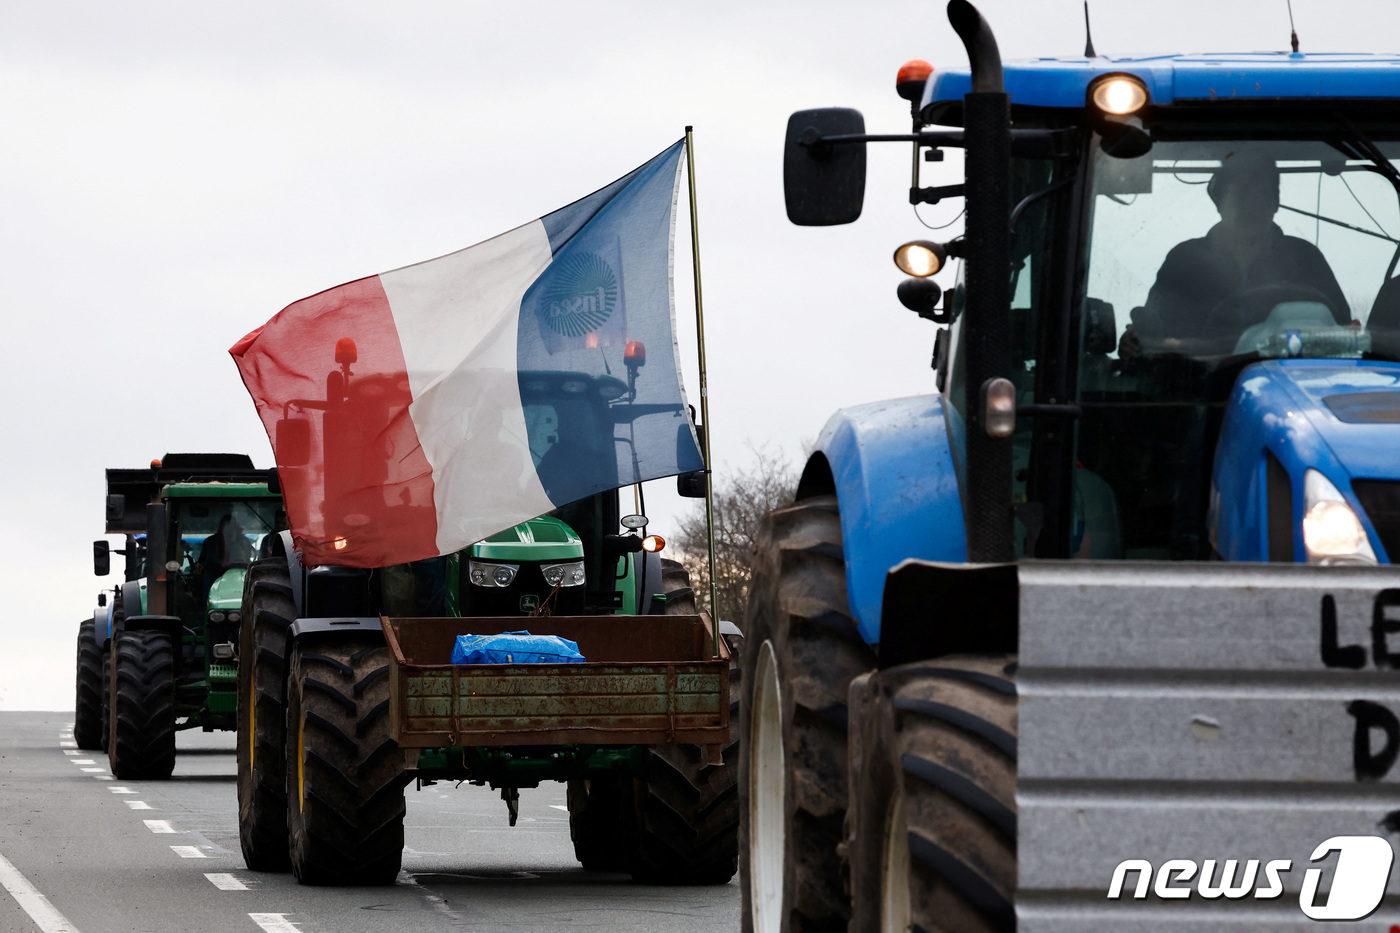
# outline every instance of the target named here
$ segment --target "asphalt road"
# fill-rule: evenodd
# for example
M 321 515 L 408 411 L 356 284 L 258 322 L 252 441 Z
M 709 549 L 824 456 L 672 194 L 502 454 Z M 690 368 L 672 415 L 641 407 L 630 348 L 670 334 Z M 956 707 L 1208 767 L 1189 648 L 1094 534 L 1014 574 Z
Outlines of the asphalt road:
M 713 887 L 654 887 L 632 884 L 627 876 L 585 872 L 573 858 L 561 784 L 522 791 L 519 824 L 508 827 L 506 805 L 490 789 L 445 784 L 407 792 L 405 867 L 396 885 L 372 889 L 300 887 L 291 876 L 247 871 L 238 844 L 233 734 L 182 732 L 174 777 L 160 782 L 113 781 L 104 754 L 77 751 L 71 738 L 71 713 L 4 713 L 0 718 L 0 933 L 322 933 L 468 931 L 733 931 L 739 927 L 740 894 L 736 882 Z

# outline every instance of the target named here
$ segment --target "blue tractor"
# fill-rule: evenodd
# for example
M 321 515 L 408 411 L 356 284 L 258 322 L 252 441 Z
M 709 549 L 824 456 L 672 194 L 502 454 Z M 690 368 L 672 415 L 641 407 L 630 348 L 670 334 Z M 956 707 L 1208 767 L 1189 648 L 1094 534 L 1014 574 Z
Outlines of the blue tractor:
M 860 215 L 868 142 L 912 147 L 911 204 L 962 199 L 966 233 L 948 243 L 913 240 L 895 251 L 901 303 L 938 326 L 933 359 L 938 393 L 848 408 L 831 417 L 805 467 L 794 504 L 769 516 L 760 539 L 747 623 L 741 708 L 741 860 L 745 931 L 1114 930 L 1145 924 L 1197 930 L 1250 922 L 1301 930 L 1314 919 L 1360 919 L 1400 891 L 1384 872 L 1317 896 L 1323 874 L 1357 863 L 1353 840 L 1400 833 L 1400 576 L 1390 567 L 1400 534 L 1400 56 L 1291 53 L 1062 58 L 1003 63 L 987 22 L 964 0 L 947 7 L 971 66 L 942 72 L 910 62 L 897 87 L 912 106 L 912 133 L 872 135 L 853 109 L 802 110 L 789 120 L 783 175 L 790 220 L 808 227 L 852 222 Z M 920 167 L 963 149 L 965 182 L 923 188 Z M 945 293 L 932 278 L 962 259 L 955 285 Z

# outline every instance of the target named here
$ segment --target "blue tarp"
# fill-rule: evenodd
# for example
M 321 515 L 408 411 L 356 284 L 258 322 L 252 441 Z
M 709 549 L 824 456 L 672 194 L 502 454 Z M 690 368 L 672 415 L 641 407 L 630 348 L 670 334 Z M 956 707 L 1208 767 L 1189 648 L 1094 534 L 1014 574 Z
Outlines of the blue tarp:
M 533 635 L 526 630 L 492 635 L 458 635 L 451 657 L 452 664 L 491 664 L 582 663 L 586 660 L 579 650 L 576 642 L 552 635 Z

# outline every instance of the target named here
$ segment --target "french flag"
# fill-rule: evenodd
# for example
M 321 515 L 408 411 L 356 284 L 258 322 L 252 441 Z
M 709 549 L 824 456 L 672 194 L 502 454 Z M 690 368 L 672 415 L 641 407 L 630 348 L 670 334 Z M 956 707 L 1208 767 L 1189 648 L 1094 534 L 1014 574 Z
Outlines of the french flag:
M 456 253 L 341 285 L 291 304 L 230 349 L 274 447 L 290 528 L 307 565 L 381 567 L 459 550 L 497 532 L 599 491 L 704 468 L 681 381 L 676 345 L 672 280 L 675 210 L 684 150 L 683 139 L 622 178 L 558 211 Z

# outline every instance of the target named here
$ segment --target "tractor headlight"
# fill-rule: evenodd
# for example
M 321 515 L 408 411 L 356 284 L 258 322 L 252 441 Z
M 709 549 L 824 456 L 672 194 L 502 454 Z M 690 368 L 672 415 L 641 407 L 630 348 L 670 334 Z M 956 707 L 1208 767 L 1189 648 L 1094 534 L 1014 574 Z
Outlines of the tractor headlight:
M 237 623 L 241 622 L 241 611 L 237 610 L 230 610 L 227 614 L 227 620 L 232 623 Z
M 542 565 L 541 569 L 546 583 L 551 586 L 582 586 L 585 582 L 585 572 L 583 560 L 574 562 Z
M 1305 508 L 1302 524 L 1304 541 L 1309 563 L 1333 564 L 1348 563 L 1376 564 L 1376 557 L 1358 517 L 1334 485 L 1319 471 L 1309 468 L 1304 476 Z
M 221 610 L 213 610 L 208 613 L 208 621 L 218 623 L 225 621 L 227 617 L 226 613 Z
M 475 561 L 469 561 L 468 568 L 469 579 L 472 584 L 484 587 L 509 587 L 514 580 L 519 569 L 518 565 L 487 563 Z
M 1108 115 L 1125 116 L 1140 110 L 1148 101 L 1149 96 L 1146 88 L 1142 81 L 1134 76 L 1124 75 L 1113 75 L 1095 84 L 1091 91 L 1091 98 L 1095 106 Z

